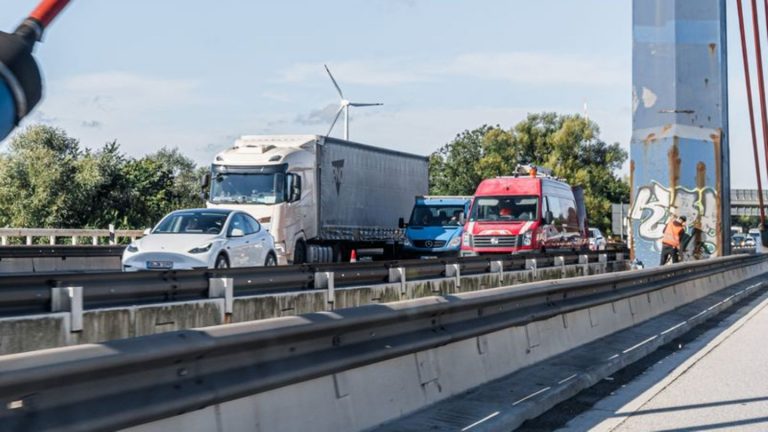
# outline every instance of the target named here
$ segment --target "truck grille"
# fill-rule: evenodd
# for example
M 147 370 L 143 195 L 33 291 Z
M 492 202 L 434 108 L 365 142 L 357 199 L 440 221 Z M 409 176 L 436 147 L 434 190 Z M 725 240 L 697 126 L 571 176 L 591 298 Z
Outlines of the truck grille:
M 477 247 L 491 248 L 495 247 L 504 248 L 517 247 L 517 236 L 511 235 L 513 236 L 474 236 L 474 246 Z
M 413 243 L 415 247 L 426 248 L 439 248 L 445 246 L 446 242 L 445 241 L 437 240 L 415 240 Z

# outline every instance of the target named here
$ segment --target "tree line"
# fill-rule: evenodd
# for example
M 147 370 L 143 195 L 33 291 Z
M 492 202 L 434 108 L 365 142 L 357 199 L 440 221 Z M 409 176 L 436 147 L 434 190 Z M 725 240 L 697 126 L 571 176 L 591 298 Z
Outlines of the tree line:
M 199 196 L 199 179 L 206 168 L 198 168 L 194 162 L 176 149 L 163 148 L 156 152 L 139 158 L 125 156 L 116 141 L 108 143 L 96 150 L 83 149 L 78 140 L 68 136 L 63 130 L 44 125 L 32 125 L 13 137 L 6 151 L 0 154 L 0 226 L 26 228 L 104 228 L 113 223 L 117 229 L 136 229 L 154 226 L 162 216 L 174 209 L 203 206 L 204 202 Z
M 32 125 L 12 138 L 4 152 L 0 153 L 0 226 L 26 228 L 104 228 L 113 223 L 117 229 L 138 229 L 153 226 L 167 213 L 176 209 L 205 206 L 199 195 L 199 178 L 207 171 L 177 149 L 163 148 L 154 153 L 138 158 L 125 156 L 116 140 L 94 150 L 83 148 L 78 140 L 68 136 L 64 130 L 45 125 Z M 595 123 L 578 115 L 559 115 L 555 113 L 532 114 L 510 129 L 486 125 L 462 132 L 430 156 L 429 177 L 430 193 L 444 195 L 472 195 L 481 179 L 510 174 L 520 164 L 533 164 L 551 169 L 554 175 L 584 188 L 590 224 L 610 233 L 610 202 L 629 202 L 629 185 L 615 174 L 627 159 L 627 153 L 616 143 L 610 145 L 599 139 L 599 128 Z

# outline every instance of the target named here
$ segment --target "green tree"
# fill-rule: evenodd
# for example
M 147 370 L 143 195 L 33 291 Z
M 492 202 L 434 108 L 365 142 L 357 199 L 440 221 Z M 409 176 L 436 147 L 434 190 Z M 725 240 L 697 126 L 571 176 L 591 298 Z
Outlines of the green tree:
M 590 224 L 610 233 L 610 202 L 628 202 L 629 186 L 615 174 L 627 158 L 627 153 L 616 143 L 610 145 L 599 139 L 599 128 L 595 123 L 577 115 L 559 115 L 555 113 L 532 114 L 508 131 L 497 127 L 483 126 L 472 131 L 465 131 L 430 157 L 430 184 L 432 193 L 447 194 L 472 194 L 481 179 L 510 174 L 518 164 L 533 164 L 551 169 L 554 175 L 572 184 L 584 187 L 586 205 Z

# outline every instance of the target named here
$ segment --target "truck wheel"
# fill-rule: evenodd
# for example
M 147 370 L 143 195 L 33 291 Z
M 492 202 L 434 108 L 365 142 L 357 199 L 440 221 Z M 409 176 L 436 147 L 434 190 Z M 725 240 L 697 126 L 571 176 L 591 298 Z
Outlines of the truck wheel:
M 298 241 L 295 246 L 293 264 L 302 264 L 306 262 L 306 244 L 302 241 Z

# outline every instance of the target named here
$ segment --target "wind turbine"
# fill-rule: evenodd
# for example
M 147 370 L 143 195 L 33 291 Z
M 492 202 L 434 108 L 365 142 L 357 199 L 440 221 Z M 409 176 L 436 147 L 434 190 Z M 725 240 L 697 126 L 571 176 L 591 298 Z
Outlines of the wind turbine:
M 344 139 L 349 140 L 349 107 L 358 107 L 379 106 L 384 104 L 382 103 L 362 103 L 350 102 L 349 100 L 345 99 L 342 91 L 333 76 L 327 65 L 324 65 L 326 70 L 336 89 L 341 99 L 339 108 L 327 134 L 329 136 L 343 110 L 344 114 Z

